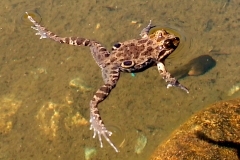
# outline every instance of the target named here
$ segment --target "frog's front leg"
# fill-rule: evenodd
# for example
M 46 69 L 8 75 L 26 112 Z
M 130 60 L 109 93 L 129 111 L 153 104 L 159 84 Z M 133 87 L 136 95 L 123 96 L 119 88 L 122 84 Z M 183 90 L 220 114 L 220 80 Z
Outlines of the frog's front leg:
M 113 69 L 109 69 L 109 67 L 105 67 L 107 68 L 102 68 L 102 73 L 105 84 L 99 89 L 98 89 L 90 103 L 90 124 L 91 122 L 90 130 L 92 130 L 93 128 L 94 133 L 93 138 L 95 138 L 97 134 L 100 142 L 100 146 L 103 147 L 102 141 L 102 137 L 101 139 L 102 135 L 110 145 L 114 148 L 116 152 L 120 152 L 118 150 L 108 137 L 112 135 L 112 132 L 108 131 L 105 126 L 100 115 L 100 113 L 98 109 L 98 104 L 104 100 L 110 93 L 113 88 L 115 87 L 117 82 L 119 78 L 119 71 L 117 68 Z
M 188 93 L 189 93 L 188 89 L 184 86 L 180 84 L 176 78 L 172 77 L 170 73 L 167 71 L 163 62 L 158 62 L 157 65 L 159 73 L 161 74 L 164 80 L 168 83 L 167 88 L 171 87 L 173 86 L 178 87 L 182 89 Z
M 148 37 L 148 34 L 151 29 L 155 27 L 155 26 L 150 25 L 152 24 L 151 21 L 150 19 L 150 21 L 147 27 L 146 27 L 141 31 L 140 35 L 143 39 L 144 38 Z

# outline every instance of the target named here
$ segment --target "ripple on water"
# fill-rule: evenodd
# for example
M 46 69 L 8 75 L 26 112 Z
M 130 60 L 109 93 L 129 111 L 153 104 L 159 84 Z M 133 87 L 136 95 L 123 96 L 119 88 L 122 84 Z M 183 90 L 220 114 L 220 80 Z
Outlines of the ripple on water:
M 35 20 L 39 23 L 40 23 L 42 19 L 41 16 L 37 11 L 37 9 L 32 9 L 34 10 L 27 10 L 23 12 L 20 16 L 19 21 L 20 24 L 30 26 L 28 25 L 32 25 L 32 23 L 28 20 L 26 12 Z
M 120 127 L 112 125 L 106 125 L 106 127 L 110 132 L 111 130 L 112 134 L 110 138 L 114 145 L 115 143 L 116 147 L 118 147 L 122 148 L 125 142 L 125 134 Z

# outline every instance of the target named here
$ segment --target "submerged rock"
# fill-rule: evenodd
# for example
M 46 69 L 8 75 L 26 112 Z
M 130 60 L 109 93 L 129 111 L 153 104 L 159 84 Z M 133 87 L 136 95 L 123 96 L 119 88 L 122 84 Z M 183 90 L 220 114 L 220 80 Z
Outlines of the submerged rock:
M 227 94 L 229 96 L 231 96 L 240 90 L 240 83 L 236 83 L 238 84 L 233 85 L 229 90 Z
M 82 79 L 78 77 L 79 78 L 75 78 L 73 79 L 69 82 L 69 86 L 77 89 L 80 91 L 84 92 L 89 91 L 93 90 L 92 89 L 91 87 L 86 85 L 87 82 Z
M 238 160 L 240 157 L 240 98 L 237 99 L 221 102 L 216 103 L 191 117 L 187 122 L 174 132 L 168 140 L 160 145 L 152 155 L 150 160 L 164 160 L 199 159 L 225 159 Z
M 95 157 L 97 152 L 95 148 L 92 148 L 89 147 L 85 148 L 85 160 L 90 160 L 94 158 L 92 157 Z
M 55 103 L 49 101 L 42 105 L 36 116 L 37 122 L 40 129 L 49 139 L 50 140 L 54 140 L 57 135 L 58 137 L 59 130 L 62 130 L 64 127 L 67 131 L 75 127 L 78 127 L 86 125 L 89 123 L 79 112 L 74 112 L 72 107 L 68 105 L 63 104 Z
M 137 131 L 138 135 L 137 141 L 135 145 L 135 153 L 140 154 L 141 154 L 147 143 L 147 138 L 141 131 Z
M 12 129 L 14 122 L 14 118 L 17 112 L 21 106 L 22 105 L 22 101 L 16 99 L 14 95 L 7 95 L 0 97 L 0 135 L 4 135 L 9 133 Z

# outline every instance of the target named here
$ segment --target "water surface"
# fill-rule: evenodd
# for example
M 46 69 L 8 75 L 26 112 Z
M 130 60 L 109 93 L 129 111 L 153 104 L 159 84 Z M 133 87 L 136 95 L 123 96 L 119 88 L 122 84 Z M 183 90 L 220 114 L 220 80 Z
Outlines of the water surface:
M 1 86 L 0 93 L 0 159 L 84 159 L 84 150 L 88 147 L 94 147 L 97 151 L 95 159 L 116 159 L 143 160 L 147 159 L 158 145 L 169 137 L 172 131 L 178 127 L 197 111 L 215 102 L 239 96 L 239 91 L 231 96 L 226 96 L 229 89 L 240 81 L 239 77 L 240 73 L 239 62 L 240 41 L 239 37 L 240 27 L 240 3 L 236 0 L 206 0 L 198 1 L 190 0 L 147 1 L 141 0 L 123 1 L 118 0 L 106 1 L 102 0 L 88 1 L 61 0 L 57 1 L 48 1 L 38 0 L 32 1 L 20 0 L 0 1 L 1 12 L 0 39 L 1 48 L 0 57 L 0 82 Z M 118 126 L 125 137 L 125 141 L 118 154 L 104 141 L 104 147 L 100 148 L 98 140 L 92 138 L 93 132 L 89 130 L 89 124 L 85 125 L 77 120 L 77 113 L 81 114 L 85 119 L 89 121 L 89 102 L 95 92 L 103 83 L 100 70 L 94 61 L 88 48 L 61 45 L 48 39 L 39 40 L 39 36 L 35 36 L 35 31 L 30 28 L 31 24 L 27 22 L 22 17 L 25 11 L 32 11 L 40 14 L 42 19 L 41 24 L 60 36 L 78 36 L 96 40 L 100 42 L 110 49 L 114 43 L 139 37 L 140 31 L 152 20 L 154 24 L 179 28 L 177 29 L 184 32 L 192 45 L 179 56 L 167 60 L 166 65 L 170 72 L 187 63 L 192 59 L 204 54 L 210 54 L 217 62 L 216 66 L 204 75 L 187 77 L 179 81 L 191 90 L 189 94 L 177 88 L 166 89 L 167 84 L 163 81 L 155 67 L 149 69 L 133 77 L 129 74 L 123 73 L 116 87 L 105 101 L 99 105 L 102 117 L 107 126 Z M 140 131 L 149 141 L 140 155 L 133 152 Z M 69 82 L 75 78 L 81 78 L 82 85 L 88 89 L 76 89 L 69 86 Z

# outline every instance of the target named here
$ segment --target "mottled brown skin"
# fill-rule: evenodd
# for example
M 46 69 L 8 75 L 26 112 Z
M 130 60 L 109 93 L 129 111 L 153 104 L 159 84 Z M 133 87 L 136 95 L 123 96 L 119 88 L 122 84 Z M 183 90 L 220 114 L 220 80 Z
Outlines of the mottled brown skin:
M 157 30 L 154 34 L 148 35 L 149 31 L 152 27 L 150 22 L 148 26 L 142 30 L 140 39 L 134 39 L 120 43 L 115 44 L 112 49 L 112 52 L 110 52 L 98 42 L 91 40 L 83 38 L 75 37 L 60 37 L 49 31 L 44 27 L 40 26 L 32 17 L 28 15 L 28 19 L 36 26 L 31 27 L 39 32 L 36 34 L 41 36 L 40 39 L 45 38 L 49 38 L 55 41 L 60 43 L 64 43 L 76 46 L 88 46 L 90 49 L 94 59 L 98 65 L 102 70 L 102 75 L 104 83 L 96 92 L 90 102 L 90 121 L 91 125 L 90 129 L 94 129 L 94 136 L 98 135 L 99 140 L 102 148 L 102 143 L 101 136 L 103 136 L 114 149 L 117 153 L 119 151 L 110 140 L 109 137 L 113 133 L 106 129 L 100 115 L 98 108 L 98 104 L 104 100 L 110 93 L 113 88 L 115 87 L 120 75 L 120 72 L 134 72 L 141 71 L 153 65 L 157 64 L 159 72 L 168 84 L 168 87 L 175 86 L 180 88 L 184 90 L 188 93 L 187 88 L 181 85 L 165 68 L 164 62 L 167 57 L 176 49 L 179 43 L 180 39 L 174 35 L 168 33 L 164 30 Z

